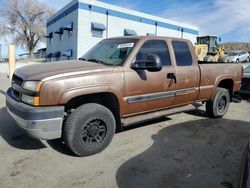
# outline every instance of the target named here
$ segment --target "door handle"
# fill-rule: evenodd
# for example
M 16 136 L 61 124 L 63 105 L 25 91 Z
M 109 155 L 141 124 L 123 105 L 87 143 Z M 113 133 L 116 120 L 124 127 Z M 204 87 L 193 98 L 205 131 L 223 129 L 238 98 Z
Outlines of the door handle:
M 175 80 L 174 81 L 174 83 L 177 83 L 177 81 L 175 73 L 168 73 L 167 75 L 167 79 Z

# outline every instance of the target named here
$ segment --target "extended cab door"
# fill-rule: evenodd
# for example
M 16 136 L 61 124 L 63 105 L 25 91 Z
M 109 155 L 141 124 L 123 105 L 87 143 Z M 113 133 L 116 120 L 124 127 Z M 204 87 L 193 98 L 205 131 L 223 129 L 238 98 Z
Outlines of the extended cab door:
M 194 102 L 197 98 L 199 90 L 200 70 L 198 66 L 198 63 L 195 56 L 193 52 L 193 48 L 192 44 L 184 40 L 173 40 L 171 41 L 172 45 L 173 54 L 175 61 L 176 75 L 176 96 L 175 96 L 173 104 L 175 105 L 179 105 L 188 104 Z
M 174 73 L 175 70 L 171 63 L 169 52 L 169 48 L 165 40 L 146 40 L 140 43 L 139 47 L 133 56 L 130 62 L 124 68 L 125 92 L 125 96 L 124 100 L 126 105 L 125 110 L 126 115 L 140 113 L 159 109 L 168 107 L 172 105 L 174 96 L 175 84 L 173 80 L 167 78 L 167 73 Z M 159 56 L 161 60 L 163 66 L 161 71 L 155 72 L 150 72 L 147 70 L 135 70 L 130 67 L 132 62 L 147 60 L 147 56 L 150 54 L 155 54 Z

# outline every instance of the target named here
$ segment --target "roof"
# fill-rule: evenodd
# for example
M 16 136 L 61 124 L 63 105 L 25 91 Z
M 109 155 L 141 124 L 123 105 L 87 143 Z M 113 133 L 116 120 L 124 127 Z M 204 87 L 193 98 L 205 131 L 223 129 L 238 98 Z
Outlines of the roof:
M 125 39 L 127 38 L 130 39 L 128 38 L 133 39 L 140 39 L 138 40 L 143 39 L 159 40 L 172 39 L 176 40 L 189 41 L 188 39 L 174 37 L 158 36 L 148 36 L 142 35 L 144 36 L 138 35 L 140 36 L 125 36 L 111 37 L 103 40 L 116 39 L 120 39 L 118 38 Z
M 91 10 L 93 12 L 104 14 L 108 13 L 108 15 L 139 22 L 148 24 L 153 25 L 157 25 L 160 27 L 165 27 L 169 29 L 178 30 L 183 27 L 185 33 L 186 32 L 189 33 L 198 34 L 198 27 L 188 24 L 180 22 L 174 21 L 160 17 L 148 14 L 143 13 L 138 11 L 127 9 L 98 1 L 88 0 L 74 0 L 70 2 L 70 3 L 60 10 L 47 20 L 47 26 L 49 26 L 72 12 L 79 9 L 87 10 Z

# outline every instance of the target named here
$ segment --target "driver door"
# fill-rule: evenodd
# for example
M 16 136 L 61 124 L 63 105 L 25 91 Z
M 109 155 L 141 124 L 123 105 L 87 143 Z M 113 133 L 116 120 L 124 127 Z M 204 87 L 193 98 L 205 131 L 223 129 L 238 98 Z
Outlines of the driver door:
M 155 72 L 151 72 L 147 70 L 135 70 L 128 66 L 124 66 L 125 93 L 125 97 L 124 99 L 126 104 L 125 115 L 134 114 L 165 108 L 172 105 L 174 96 L 175 84 L 173 80 L 167 78 L 168 73 L 175 73 L 175 70 L 171 63 L 167 42 L 164 40 L 146 40 L 141 46 L 134 58 L 134 62 L 139 61 L 147 60 L 147 56 L 150 54 L 154 54 L 158 56 L 161 60 L 162 64 L 162 70 Z

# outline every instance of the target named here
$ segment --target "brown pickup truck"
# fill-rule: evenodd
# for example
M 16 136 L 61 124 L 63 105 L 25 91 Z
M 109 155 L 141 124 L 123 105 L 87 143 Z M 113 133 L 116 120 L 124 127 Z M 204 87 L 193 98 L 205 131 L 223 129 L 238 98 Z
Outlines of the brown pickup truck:
M 222 117 L 227 111 L 235 91 L 240 89 L 242 74 L 242 66 L 238 64 L 227 64 L 213 63 L 198 64 L 195 55 L 192 43 L 187 40 L 174 38 L 160 37 L 141 37 L 122 37 L 106 39 L 97 44 L 78 60 L 72 60 L 28 66 L 17 69 L 12 79 L 12 85 L 6 95 L 6 101 L 8 112 L 18 125 L 29 135 L 38 139 L 50 139 L 63 138 L 66 145 L 78 156 L 85 156 L 98 153 L 109 145 L 116 130 L 121 130 L 125 126 L 157 117 L 181 112 L 195 108 L 193 104 L 197 102 L 206 102 L 206 111 L 209 116 L 215 118 Z

